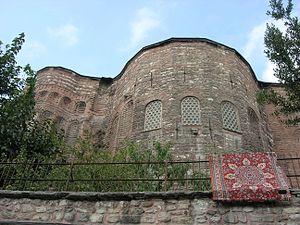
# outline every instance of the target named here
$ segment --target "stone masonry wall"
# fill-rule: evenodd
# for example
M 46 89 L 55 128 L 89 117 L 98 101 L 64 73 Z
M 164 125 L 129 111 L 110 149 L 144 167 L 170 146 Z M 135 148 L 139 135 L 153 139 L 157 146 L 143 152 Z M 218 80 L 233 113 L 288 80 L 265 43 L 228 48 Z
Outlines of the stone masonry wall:
M 260 89 L 249 68 L 237 55 L 234 51 L 204 42 L 174 42 L 166 45 L 150 49 L 137 56 L 128 66 L 120 78 L 115 81 L 116 92 L 113 98 L 114 105 L 119 106 L 114 109 L 115 114 L 122 115 L 123 103 L 130 96 L 133 102 L 133 139 L 149 143 L 154 140 L 159 140 L 171 143 L 175 156 L 180 157 L 196 158 L 212 151 L 219 151 L 264 150 L 270 150 L 264 119 L 257 104 L 255 94 Z M 189 96 L 195 97 L 199 100 L 200 116 L 200 123 L 196 125 L 183 125 L 182 120 L 181 103 L 184 98 Z M 162 117 L 161 128 L 153 130 L 144 130 L 146 104 L 158 99 L 162 104 Z M 240 128 L 240 132 L 223 129 L 221 103 L 228 100 L 236 106 Z M 251 129 L 251 122 L 249 116 L 249 109 L 257 119 L 256 129 Z
M 14 222 L 22 222 L 25 224 L 41 224 L 45 223 L 66 224 L 88 224 L 90 225 L 103 224 L 107 225 L 112 224 L 135 224 L 148 225 L 152 224 L 163 225 L 171 224 L 206 225 L 240 224 L 243 225 L 300 225 L 300 196 L 294 195 L 291 202 L 265 203 L 220 203 L 212 201 L 205 193 L 108 193 L 104 194 L 90 193 L 72 193 L 8 192 L 0 191 L 0 224 L 17 224 Z
M 50 118 L 54 120 L 58 127 L 64 129 L 67 142 L 72 144 L 78 136 L 83 136 L 90 132 L 94 138 L 114 151 L 127 139 L 142 142 L 148 147 L 152 146 L 154 141 L 170 142 L 174 158 L 186 158 L 193 159 L 204 158 L 205 154 L 215 152 L 264 151 L 274 151 L 278 153 L 298 152 L 300 144 L 300 128 L 290 129 L 285 128 L 279 121 L 271 116 L 272 106 L 262 107 L 256 103 L 256 93 L 264 86 L 256 78 L 250 66 L 242 56 L 235 50 L 216 42 L 205 39 L 181 38 L 174 38 L 145 47 L 129 60 L 119 75 L 114 78 L 98 78 L 86 77 L 68 69 L 60 67 L 46 67 L 38 72 L 36 90 L 36 108 L 40 119 Z M 183 114 L 181 104 L 188 97 L 195 98 L 198 102 L 199 120 L 198 124 L 186 124 L 182 123 Z M 161 101 L 161 115 L 160 126 L 155 129 L 145 129 L 146 108 L 152 101 Z M 234 105 L 237 116 L 238 130 L 226 129 L 223 124 L 222 117 L 222 105 L 226 101 Z

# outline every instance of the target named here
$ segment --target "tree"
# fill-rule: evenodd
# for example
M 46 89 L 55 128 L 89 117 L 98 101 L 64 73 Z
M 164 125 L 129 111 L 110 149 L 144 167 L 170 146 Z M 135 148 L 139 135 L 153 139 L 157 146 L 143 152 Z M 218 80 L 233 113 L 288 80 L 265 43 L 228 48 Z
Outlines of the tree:
M 34 88 L 35 86 L 36 74 L 28 64 L 24 68 L 17 63 L 16 58 L 25 40 L 25 35 L 22 33 L 13 40 L 11 45 L 6 45 L 4 50 L 2 50 L 2 43 L 0 40 L 0 155 L 10 157 L 14 157 L 21 151 L 28 155 L 36 153 L 47 155 L 58 150 L 57 144 L 59 143 L 60 136 L 58 135 L 57 131 L 47 124 L 42 124 L 35 120 L 35 115 L 34 108 L 35 104 L 34 97 Z
M 279 81 L 284 89 L 284 92 L 280 92 L 272 90 L 266 90 L 260 93 L 258 99 L 262 102 L 272 103 L 276 106 L 276 110 L 274 113 L 277 115 L 283 115 L 286 117 L 283 121 L 289 124 L 295 125 L 299 124 L 300 120 L 299 111 L 300 113 L 300 24 L 298 18 L 292 15 L 293 5 L 292 0 L 288 0 L 287 7 L 283 5 L 282 0 L 270 0 L 269 3 L 271 10 L 267 11 L 267 15 L 276 20 L 284 22 L 285 28 L 284 32 L 273 24 L 267 24 L 264 40 L 266 48 L 265 52 L 270 61 L 275 64 L 274 75 Z

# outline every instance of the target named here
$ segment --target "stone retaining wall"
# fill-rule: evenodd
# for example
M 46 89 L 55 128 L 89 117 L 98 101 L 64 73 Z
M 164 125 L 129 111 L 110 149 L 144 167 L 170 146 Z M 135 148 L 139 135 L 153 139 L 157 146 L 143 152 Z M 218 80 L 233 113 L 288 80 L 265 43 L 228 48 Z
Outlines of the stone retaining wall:
M 300 224 L 300 194 L 294 191 L 292 201 L 288 202 L 268 203 L 227 203 L 227 204 L 215 202 L 210 199 L 210 193 L 191 192 L 173 193 L 78 193 L 20 192 L 0 191 L 0 224 L 47 224 L 51 223 L 58 224 L 141 224 L 145 225 L 156 224 L 234 224 L 261 225 L 275 224 L 280 225 L 293 225 Z

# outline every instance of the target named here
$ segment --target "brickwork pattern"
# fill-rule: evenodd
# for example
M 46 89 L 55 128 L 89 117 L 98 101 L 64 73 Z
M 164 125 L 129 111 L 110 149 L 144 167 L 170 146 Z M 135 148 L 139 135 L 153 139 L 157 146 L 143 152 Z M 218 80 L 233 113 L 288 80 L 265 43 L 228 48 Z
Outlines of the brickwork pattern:
M 172 39 L 143 48 L 126 65 L 119 75 L 114 78 L 95 78 L 85 77 L 70 70 L 59 67 L 46 67 L 38 72 L 37 85 L 37 102 L 36 107 L 40 117 L 52 118 L 65 130 L 66 134 L 73 133 L 68 140 L 71 144 L 76 137 L 82 135 L 85 131 L 89 131 L 93 134 L 105 133 L 103 142 L 113 150 L 119 147 L 126 138 L 142 142 L 149 147 L 153 141 L 160 140 L 170 143 L 173 147 L 173 156 L 180 158 L 203 158 L 207 153 L 233 151 L 266 151 L 273 150 L 277 152 L 288 151 L 297 152 L 300 145 L 298 134 L 296 130 L 292 132 L 280 124 L 279 120 L 270 116 L 272 107 L 260 107 L 256 101 L 256 94 L 261 88 L 261 83 L 257 81 L 249 64 L 233 49 L 215 42 L 204 39 Z M 194 106 L 193 110 L 199 111 L 199 118 L 196 112 L 189 112 L 191 118 L 186 117 L 185 98 L 198 99 L 200 108 Z M 162 119 L 158 120 L 158 114 L 148 115 L 147 107 L 155 101 L 160 101 Z M 222 117 L 222 104 L 230 102 L 235 108 L 235 117 Z M 78 132 L 73 132 L 72 124 L 78 123 Z M 224 118 L 227 122 L 224 127 Z

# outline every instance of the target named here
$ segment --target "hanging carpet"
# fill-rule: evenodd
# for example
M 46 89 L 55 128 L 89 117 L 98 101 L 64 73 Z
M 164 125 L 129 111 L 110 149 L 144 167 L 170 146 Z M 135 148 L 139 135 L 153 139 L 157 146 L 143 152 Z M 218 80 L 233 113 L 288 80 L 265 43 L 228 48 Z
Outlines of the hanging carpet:
M 255 153 L 238 153 L 218 155 L 211 155 L 209 158 L 211 179 L 213 191 L 213 200 L 234 201 L 249 201 L 258 202 L 276 200 L 287 200 L 290 198 L 288 181 L 286 176 L 280 167 L 276 165 L 276 157 L 275 153 L 253 152 Z

